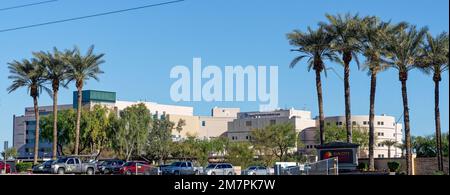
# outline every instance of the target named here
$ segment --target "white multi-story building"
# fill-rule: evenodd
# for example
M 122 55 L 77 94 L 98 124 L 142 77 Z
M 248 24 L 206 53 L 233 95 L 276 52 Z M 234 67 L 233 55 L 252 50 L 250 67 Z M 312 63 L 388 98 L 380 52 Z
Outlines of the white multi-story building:
M 375 116 L 374 122 L 376 142 L 374 150 L 374 158 L 388 158 L 388 147 L 382 144 L 383 141 L 388 140 L 395 141 L 400 144 L 402 141 L 403 135 L 402 124 L 399 123 L 398 124 L 394 116 L 380 115 L 382 116 Z M 369 127 L 369 115 L 354 115 L 351 117 L 352 125 L 355 127 L 359 127 L 368 131 Z M 333 124 L 339 126 L 345 126 L 345 116 L 336 116 L 332 117 L 325 117 L 325 126 Z M 391 152 L 391 157 L 401 157 L 402 153 L 401 149 L 395 146 L 390 148 Z M 368 156 L 368 151 L 366 149 L 361 151 L 361 157 L 363 158 Z M 357 128 L 352 129 L 357 130 Z
M 301 135 L 306 131 L 314 131 L 316 125 L 316 121 L 310 117 L 312 112 L 300 110 L 291 109 L 287 110 L 280 110 L 265 112 L 244 112 L 238 113 L 237 119 L 233 120 L 234 121 L 228 123 L 228 130 L 227 135 L 230 140 L 235 141 L 247 141 L 251 140 L 251 132 L 255 129 L 261 129 L 266 127 L 270 125 L 289 123 L 293 124 L 295 130 L 298 134 L 300 139 L 304 138 Z M 306 140 L 301 140 L 306 144 L 313 144 L 317 141 L 313 140 L 304 139 Z

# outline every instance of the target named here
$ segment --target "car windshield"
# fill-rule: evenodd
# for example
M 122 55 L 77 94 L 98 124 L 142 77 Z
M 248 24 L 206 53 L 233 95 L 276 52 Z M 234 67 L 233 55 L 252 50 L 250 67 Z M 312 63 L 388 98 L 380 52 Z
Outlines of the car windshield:
M 182 162 L 175 162 L 170 165 L 172 166 L 176 166 L 177 167 L 182 165 L 184 163 Z
M 255 170 L 257 168 L 254 166 L 250 167 L 249 166 L 248 170 Z
M 210 164 L 206 167 L 208 168 L 212 168 L 211 169 L 216 167 L 217 164 Z
M 53 160 L 51 160 L 44 162 L 43 165 L 49 165 L 53 163 Z
M 56 163 L 65 163 L 67 160 L 67 158 L 61 158 L 57 160 Z
M 131 162 L 128 162 L 123 165 L 124 166 L 131 166 L 135 163 Z

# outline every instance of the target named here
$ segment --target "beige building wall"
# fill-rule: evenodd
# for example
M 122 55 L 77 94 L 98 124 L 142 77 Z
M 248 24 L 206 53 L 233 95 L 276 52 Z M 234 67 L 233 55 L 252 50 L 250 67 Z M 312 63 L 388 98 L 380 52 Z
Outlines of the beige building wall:
M 178 136 L 182 138 L 185 138 L 189 136 L 193 136 L 198 137 L 200 133 L 199 130 L 199 118 L 196 116 L 175 115 L 169 115 L 167 116 L 169 120 L 175 124 L 174 127 L 174 129 L 172 131 L 172 135 Z M 184 120 L 185 121 L 185 125 L 180 133 L 175 129 L 180 119 Z

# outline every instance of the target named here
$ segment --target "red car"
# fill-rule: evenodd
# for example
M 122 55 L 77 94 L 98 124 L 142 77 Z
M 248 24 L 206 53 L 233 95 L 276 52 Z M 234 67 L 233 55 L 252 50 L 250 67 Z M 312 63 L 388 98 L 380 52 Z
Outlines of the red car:
M 0 162 L 0 172 L 3 172 L 5 168 L 4 162 Z M 11 173 L 11 168 L 9 164 L 6 164 L 6 173 Z
M 120 168 L 119 173 L 123 175 L 138 175 L 140 174 L 145 175 L 150 175 L 151 165 L 144 161 L 130 161 L 128 162 L 127 162 Z

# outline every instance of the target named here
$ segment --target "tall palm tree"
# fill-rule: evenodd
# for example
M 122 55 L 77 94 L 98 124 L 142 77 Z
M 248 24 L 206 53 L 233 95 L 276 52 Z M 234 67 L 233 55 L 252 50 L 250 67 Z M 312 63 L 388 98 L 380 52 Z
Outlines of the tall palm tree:
M 48 92 L 51 93 L 49 89 L 45 87 L 45 73 L 44 69 L 41 64 L 37 59 L 28 60 L 25 59 L 21 61 L 14 61 L 8 64 L 10 75 L 8 78 L 12 80 L 12 84 L 6 89 L 10 93 L 17 90 L 17 89 L 25 87 L 28 93 L 33 99 L 34 110 L 36 123 L 35 128 L 34 156 L 33 164 L 37 164 L 39 149 L 39 113 L 38 100 L 39 96 L 43 89 Z
M 346 120 L 345 124 L 347 133 L 347 142 L 350 143 L 352 142 L 352 131 L 351 112 L 350 89 L 350 63 L 354 58 L 359 68 L 359 61 L 357 55 L 361 50 L 361 45 L 359 41 L 361 34 L 361 20 L 358 15 L 354 15 L 346 14 L 345 16 L 339 15 L 335 16 L 326 14 L 329 24 L 325 23 L 320 23 L 320 26 L 323 26 L 326 31 L 334 38 L 332 42 L 332 49 L 336 51 L 342 55 L 342 59 L 344 67 L 344 76 L 345 110 L 345 114 Z
M 362 35 L 361 40 L 362 46 L 362 54 L 365 56 L 366 60 L 364 65 L 364 69 L 367 69 L 369 74 L 371 78 L 370 87 L 370 97 L 369 120 L 369 170 L 373 172 L 375 168 L 374 163 L 375 133 L 374 121 L 375 115 L 375 103 L 377 80 L 377 74 L 387 69 L 388 65 L 385 61 L 384 57 L 386 53 L 386 45 L 384 40 L 391 34 L 396 33 L 398 29 L 407 24 L 401 23 L 396 25 L 392 25 L 388 22 L 382 22 L 379 18 L 375 17 L 365 17 L 363 23 L 361 26 Z
M 433 74 L 433 79 L 435 86 L 435 118 L 437 158 L 439 171 L 444 171 L 443 162 L 441 130 L 440 120 L 439 99 L 439 84 L 442 79 L 441 74 L 448 70 L 449 56 L 449 37 L 447 31 L 434 37 L 428 33 L 426 39 L 426 43 L 422 47 L 422 53 L 420 57 L 419 64 L 419 68 L 427 74 Z
M 33 53 L 33 54 L 42 64 L 45 69 L 46 74 L 46 78 L 51 84 L 53 93 L 53 137 L 52 158 L 55 160 L 57 157 L 57 147 L 58 141 L 57 142 L 58 133 L 57 120 L 58 114 L 57 116 L 58 110 L 58 94 L 61 82 L 63 82 L 66 78 L 67 66 L 64 62 L 63 57 L 64 54 L 57 50 L 57 48 L 53 48 L 53 53 L 47 52 L 42 52 L 44 51 Z
M 68 83 L 74 81 L 77 89 L 77 113 L 75 142 L 75 146 L 74 151 L 77 156 L 79 152 L 79 146 L 80 126 L 82 106 L 82 93 L 83 87 L 86 81 L 92 78 L 98 81 L 98 75 L 103 73 L 99 66 L 104 62 L 103 58 L 104 54 L 95 55 L 93 51 L 95 46 L 91 46 L 83 57 L 79 50 L 76 46 L 71 53 L 72 55 L 68 56 L 65 58 L 69 66 L 67 73 Z
M 386 140 L 380 143 L 388 147 L 388 159 L 392 158 L 391 157 L 391 149 L 392 147 L 397 145 L 398 142 L 394 140 Z
M 423 38 L 427 31 L 427 28 L 422 28 L 417 30 L 416 26 L 411 26 L 407 29 L 406 27 L 402 27 L 400 31 L 387 39 L 388 44 L 387 48 L 388 52 L 388 56 L 390 63 L 390 67 L 398 70 L 399 76 L 399 80 L 401 83 L 401 88 L 402 94 L 405 130 L 406 158 L 406 168 L 408 175 L 412 175 L 412 153 L 411 144 L 410 121 L 410 116 L 408 104 L 407 85 L 408 75 L 409 71 L 416 67 L 418 60 L 420 57 L 420 46 L 423 41 Z
M 307 58 L 309 72 L 312 68 L 315 72 L 316 78 L 316 85 L 318 101 L 319 115 L 319 122 L 320 144 L 324 144 L 324 120 L 323 103 L 322 90 L 321 73 L 326 70 L 324 61 L 327 60 L 334 62 L 340 62 L 340 60 L 335 53 L 331 50 L 331 42 L 334 38 L 326 32 L 322 26 L 317 30 L 313 30 L 308 27 L 308 32 L 303 32 L 296 30 L 291 33 L 287 35 L 289 41 L 292 46 L 298 47 L 298 49 L 294 49 L 291 51 L 296 51 L 302 54 L 294 58 L 290 65 L 290 68 L 294 68 L 302 59 Z

